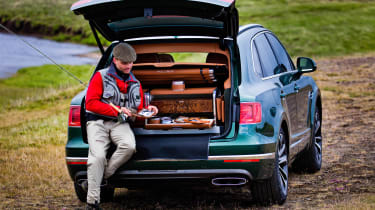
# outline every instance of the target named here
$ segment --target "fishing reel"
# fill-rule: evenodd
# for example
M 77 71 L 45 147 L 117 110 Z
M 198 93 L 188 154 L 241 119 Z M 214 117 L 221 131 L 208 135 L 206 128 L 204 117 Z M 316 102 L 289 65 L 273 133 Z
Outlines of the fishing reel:
M 118 122 L 123 123 L 127 122 L 128 118 L 128 115 L 124 114 L 126 113 L 120 112 L 119 113 L 117 117 Z

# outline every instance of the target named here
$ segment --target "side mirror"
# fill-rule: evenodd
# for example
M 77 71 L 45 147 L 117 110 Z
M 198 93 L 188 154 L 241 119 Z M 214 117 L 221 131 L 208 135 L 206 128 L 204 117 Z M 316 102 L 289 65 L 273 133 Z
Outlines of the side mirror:
M 311 58 L 303 57 L 298 57 L 297 60 L 297 68 L 299 72 L 304 73 L 313 72 L 317 69 L 317 65 L 316 64 Z

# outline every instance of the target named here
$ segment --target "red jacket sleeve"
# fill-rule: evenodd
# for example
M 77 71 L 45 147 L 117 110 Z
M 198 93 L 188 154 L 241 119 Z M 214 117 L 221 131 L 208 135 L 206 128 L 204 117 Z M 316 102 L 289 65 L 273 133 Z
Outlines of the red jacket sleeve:
M 86 96 L 86 110 L 102 115 L 115 117 L 119 114 L 118 113 L 115 109 L 108 104 L 105 103 L 101 101 L 101 99 L 103 92 L 103 85 L 102 78 L 100 74 L 100 72 L 96 72 L 89 85 Z

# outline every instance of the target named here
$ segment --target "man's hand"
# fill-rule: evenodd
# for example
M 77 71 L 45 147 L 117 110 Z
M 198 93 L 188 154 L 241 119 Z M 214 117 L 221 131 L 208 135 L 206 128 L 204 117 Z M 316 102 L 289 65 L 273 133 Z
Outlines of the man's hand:
M 148 110 L 153 112 L 153 115 L 156 115 L 158 112 L 158 108 L 156 107 L 157 106 L 149 105 L 147 109 L 148 109 Z
M 121 111 L 129 117 L 132 117 L 132 112 L 130 110 L 125 107 L 121 107 Z

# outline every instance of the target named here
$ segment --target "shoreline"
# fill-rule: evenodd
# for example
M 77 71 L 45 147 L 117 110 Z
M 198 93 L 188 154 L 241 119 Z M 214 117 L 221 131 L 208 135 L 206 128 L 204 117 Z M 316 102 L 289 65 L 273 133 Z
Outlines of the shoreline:
M 7 33 L 0 33 L 0 44 L 3 46 L 0 50 L 0 54 L 3 60 L 0 64 L 0 78 L 5 79 L 10 77 L 23 68 L 48 64 L 53 64 L 51 61 L 23 42 L 23 40 L 35 47 L 44 54 L 51 58 L 55 62 L 59 64 L 76 65 L 81 65 L 88 64 L 95 65 L 98 61 L 99 56 L 100 58 L 100 53 L 97 47 L 65 42 L 58 42 L 53 40 L 31 36 L 19 35 L 15 35 Z
M 65 34 L 74 36 L 75 35 L 79 35 L 83 36 L 84 34 L 82 29 L 77 30 L 73 30 L 73 29 L 62 25 L 55 27 L 53 27 L 41 24 L 35 24 L 31 21 L 27 20 L 13 20 L 9 18 L 6 16 L 0 16 L 0 24 L 4 25 L 6 27 L 17 34 L 22 35 L 31 36 L 41 38 L 51 37 L 55 36 L 59 34 Z M 6 32 L 4 30 L 0 28 L 0 33 Z

